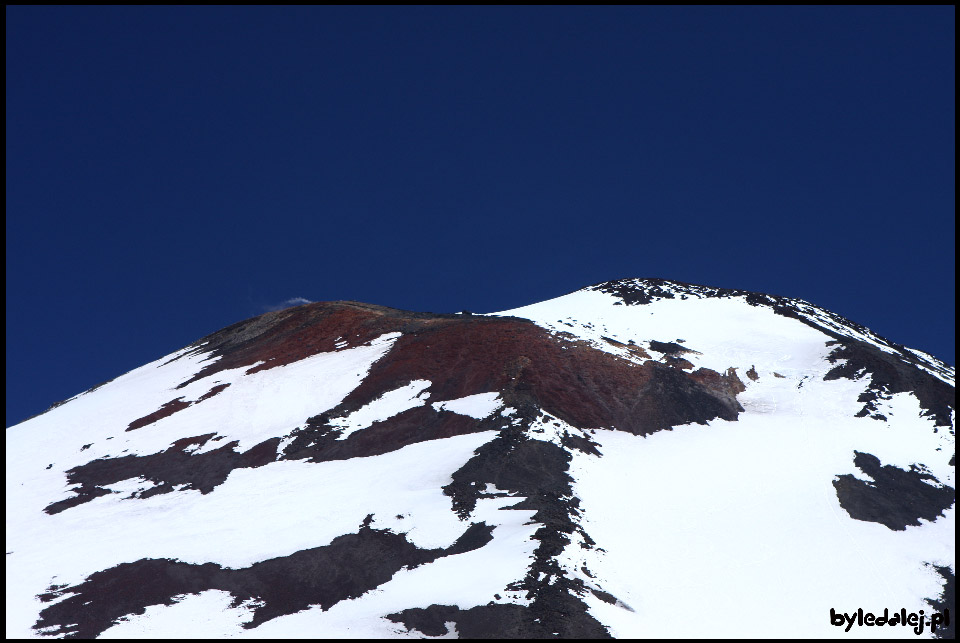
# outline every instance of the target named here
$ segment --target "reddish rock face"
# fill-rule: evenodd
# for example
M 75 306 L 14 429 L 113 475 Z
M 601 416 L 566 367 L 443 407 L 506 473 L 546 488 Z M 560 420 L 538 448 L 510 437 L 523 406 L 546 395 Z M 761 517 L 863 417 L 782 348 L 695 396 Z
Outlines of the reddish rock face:
M 383 334 L 421 327 L 437 319 L 458 319 L 457 315 L 436 315 L 405 312 L 383 307 L 352 302 L 321 302 L 269 313 L 237 323 L 201 339 L 196 344 L 198 351 L 221 357 L 200 371 L 192 378 L 182 383 L 180 387 L 222 371 L 261 363 L 248 372 L 256 372 L 292 363 L 313 355 L 362 345 Z
M 358 408 L 385 392 L 417 379 L 430 380 L 431 400 L 446 400 L 484 392 L 498 391 L 506 398 L 519 396 L 579 428 L 612 428 L 642 434 L 689 421 L 702 422 L 716 417 L 735 419 L 740 408 L 734 396 L 744 388 L 735 372 L 720 373 L 703 369 L 687 374 L 683 365 L 667 365 L 651 361 L 640 364 L 618 358 L 582 342 L 552 334 L 526 319 L 415 313 L 351 302 L 318 303 L 273 313 L 231 326 L 200 341 L 201 350 L 221 357 L 186 383 L 224 370 L 257 364 L 249 373 L 287 364 L 320 353 L 363 344 L 387 332 L 403 333 L 386 356 L 377 362 L 359 387 L 348 395 L 341 406 L 345 409 Z
M 430 380 L 430 400 L 449 400 L 479 393 L 498 392 L 507 405 L 541 409 L 581 429 L 610 428 L 642 435 L 674 425 L 720 418 L 734 420 L 742 409 L 734 396 L 745 388 L 733 369 L 721 374 L 704 368 L 691 373 L 690 363 L 646 361 L 640 364 L 613 356 L 569 335 L 551 333 L 525 319 L 514 318 L 417 313 L 352 302 L 322 302 L 267 314 L 230 326 L 197 342 L 197 350 L 219 358 L 177 388 L 224 370 L 247 367 L 251 373 L 289 364 L 317 354 L 359 346 L 387 333 L 402 333 L 387 355 L 374 364 L 368 376 L 338 407 L 311 420 L 310 428 L 317 429 L 329 419 L 352 411 L 413 380 Z M 483 430 L 480 421 L 424 407 L 404 412 L 345 441 L 328 441 L 322 459 L 352 457 L 386 452 L 416 442 Z M 128 430 L 142 428 L 192 405 L 177 397 L 149 415 L 132 422 Z M 221 383 L 193 403 L 197 405 L 228 387 Z M 638 357 L 649 357 L 640 350 Z
M 677 425 L 720 418 L 734 421 L 741 410 L 735 395 L 745 389 L 733 369 L 722 373 L 652 360 L 636 363 L 599 350 L 585 342 L 550 332 L 525 319 L 416 313 L 351 302 L 333 302 L 313 304 L 268 314 L 233 325 L 198 341 L 196 350 L 219 357 L 177 388 L 224 370 L 249 367 L 248 374 L 281 366 L 321 353 L 356 347 L 389 332 L 401 334 L 387 353 L 373 365 L 361 384 L 333 409 L 322 409 L 293 433 L 281 453 L 279 435 L 242 454 L 234 450 L 235 443 L 192 456 L 190 449 L 216 436 L 178 439 L 160 455 L 101 459 L 69 470 L 68 477 L 82 491 L 55 508 L 59 510 L 95 498 L 108 484 L 139 475 L 160 485 L 149 493 L 165 493 L 180 483 L 207 493 L 221 483 L 232 469 L 259 466 L 277 459 L 337 460 L 386 453 L 414 443 L 482 431 L 506 429 L 520 417 L 526 426 L 544 411 L 578 429 L 608 428 L 642 435 Z M 430 401 L 448 400 L 494 391 L 517 415 L 481 419 L 437 409 L 428 404 L 411 408 L 342 439 L 330 420 L 345 415 L 414 380 L 429 380 Z M 179 397 L 131 423 L 127 430 L 149 430 L 152 423 L 219 394 L 229 385 L 220 383 L 192 403 Z

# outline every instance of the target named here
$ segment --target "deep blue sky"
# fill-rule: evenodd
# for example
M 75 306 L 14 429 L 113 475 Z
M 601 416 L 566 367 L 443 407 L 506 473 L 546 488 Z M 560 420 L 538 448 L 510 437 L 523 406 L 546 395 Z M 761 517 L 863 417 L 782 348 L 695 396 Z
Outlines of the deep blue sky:
M 490 312 L 547 299 L 605 279 L 653 276 L 804 298 L 868 326 L 886 337 L 955 363 L 955 8 L 116 8 L 8 7 L 6 11 L 7 424 L 18 422 L 56 402 L 295 296 L 318 300 L 352 299 L 413 310 Z

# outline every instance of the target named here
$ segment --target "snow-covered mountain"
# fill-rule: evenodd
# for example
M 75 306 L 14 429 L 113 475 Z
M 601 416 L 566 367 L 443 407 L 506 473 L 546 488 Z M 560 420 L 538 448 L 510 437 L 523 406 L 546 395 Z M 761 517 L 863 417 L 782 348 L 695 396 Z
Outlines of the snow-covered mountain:
M 953 606 L 955 563 L 955 370 L 931 356 L 887 341 L 859 325 L 800 300 L 650 279 L 607 282 L 549 301 L 491 315 L 415 313 L 353 302 L 312 303 L 245 320 L 69 400 L 7 431 L 7 636 L 128 637 L 657 637 L 914 636 L 911 625 L 835 625 L 834 613 L 938 614 Z

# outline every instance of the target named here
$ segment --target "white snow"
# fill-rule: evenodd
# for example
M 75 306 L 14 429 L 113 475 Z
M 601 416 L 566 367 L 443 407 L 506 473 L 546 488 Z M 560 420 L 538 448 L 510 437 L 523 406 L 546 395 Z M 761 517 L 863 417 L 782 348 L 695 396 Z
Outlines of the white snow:
M 753 365 L 761 364 L 784 375 L 806 373 L 831 351 L 824 343 L 832 338 L 794 319 L 778 315 L 768 308 L 749 306 L 742 298 L 664 299 L 640 306 L 614 305 L 617 299 L 606 293 L 583 290 L 558 298 L 516 309 L 493 314 L 498 315 L 524 317 L 551 331 L 570 333 L 599 349 L 633 361 L 640 360 L 627 349 L 604 341 L 604 336 L 626 345 L 631 341 L 645 347 L 650 340 L 673 342 L 682 338 L 682 345 L 695 352 L 685 353 L 682 357 L 698 367 L 704 367 L 723 373 L 728 367 L 736 367 L 741 375 Z
M 603 588 L 633 608 L 634 613 L 590 598 L 591 612 L 619 637 L 731 637 L 789 632 L 796 637 L 831 637 L 839 635 L 827 618 L 831 606 L 837 610 L 930 609 L 920 598 L 939 595 L 941 581 L 921 561 L 954 566 L 954 509 L 935 522 L 897 532 L 877 523 L 853 520 L 840 505 L 832 483 L 836 475 L 862 473 L 853 466 L 854 449 L 878 456 L 883 464 L 902 466 L 922 461 L 942 480 L 953 478 L 947 462 L 953 450 L 937 452 L 933 423 L 910 411 L 895 415 L 888 424 L 837 412 L 847 406 L 850 381 L 811 381 L 799 390 L 786 380 L 769 378 L 751 386 L 753 398 L 769 400 L 763 413 L 747 410 L 736 423 L 716 419 L 708 424 L 683 426 L 644 437 L 602 430 L 591 436 L 600 444 L 601 458 L 575 452 L 571 470 L 576 495 L 581 498 L 586 532 L 607 551 L 594 554 L 588 565 L 602 581 Z M 904 636 L 897 628 L 854 628 L 843 636 L 872 637 Z M 913 396 L 897 397 L 908 411 Z
M 241 624 L 251 620 L 252 614 L 249 603 L 231 608 L 232 594 L 219 590 L 208 590 L 199 594 L 183 595 L 172 605 L 152 605 L 147 607 L 144 614 L 124 617 L 121 622 L 107 629 L 97 638 L 114 639 L 149 638 L 178 639 L 206 639 L 239 634 Z
M 141 367 L 44 414 L 6 430 L 7 527 L 7 583 L 19 589 L 8 593 L 8 626 L 26 637 L 42 604 L 32 597 L 44 591 L 56 573 L 59 583 L 76 582 L 94 571 L 147 556 L 173 556 L 182 542 L 184 560 L 224 562 L 216 539 L 223 537 L 230 543 L 235 534 L 272 528 L 266 522 L 249 530 L 230 527 L 232 520 L 242 525 L 257 511 L 266 511 L 276 527 L 284 524 L 271 504 L 251 505 L 269 489 L 293 501 L 283 477 L 304 463 L 276 463 L 280 469 L 261 467 L 249 490 L 243 487 L 243 470 L 236 471 L 216 493 L 204 496 L 195 491 L 182 491 L 124 503 L 136 483 L 122 480 L 111 488 L 125 493 L 112 494 L 49 517 L 42 510 L 51 503 L 74 495 L 66 483 L 65 470 L 101 457 L 155 453 L 167 449 L 174 440 L 214 432 L 224 439 L 208 442 L 202 450 L 214 449 L 234 439 L 240 442 L 238 450 L 245 450 L 270 437 L 285 435 L 312 416 L 333 407 L 361 382 L 372 364 L 386 353 L 400 334 L 390 332 L 360 347 L 315 355 L 294 363 L 246 375 L 244 369 L 216 373 L 177 391 L 176 386 L 191 377 L 210 361 L 208 357 L 184 350 Z M 197 399 L 217 382 L 233 382 L 223 392 L 140 429 L 126 432 L 127 425 L 175 398 Z M 294 530 L 270 541 L 274 551 L 303 546 L 305 536 Z M 242 543 L 227 547 L 245 560 L 262 556 L 257 547 Z M 191 525 L 180 529 L 170 515 L 190 516 Z M 270 473 L 288 468 L 274 483 Z M 205 553 L 190 556 L 191 549 Z
M 399 333 L 381 335 L 365 346 L 328 353 L 321 353 L 287 365 L 245 374 L 251 367 L 218 372 L 180 389 L 174 388 L 204 367 L 208 359 L 190 354 L 169 363 L 169 356 L 133 371 L 73 401 L 7 430 L 7 457 L 10 464 L 11 453 L 17 454 L 16 479 L 23 482 L 25 474 L 35 487 L 34 477 L 50 479 L 73 467 L 104 456 L 145 455 L 166 450 L 175 440 L 214 432 L 222 439 L 208 442 L 199 452 L 215 449 L 233 440 L 239 441 L 237 451 L 243 451 L 270 437 L 286 435 L 310 417 L 334 407 L 364 379 L 371 365 L 388 352 Z M 231 383 L 224 391 L 137 430 L 125 431 L 131 422 L 157 410 L 164 404 L 178 397 L 194 402 L 218 383 Z M 35 467 L 43 461 L 54 465 L 51 471 L 23 472 L 21 466 Z M 50 502 L 49 488 L 41 492 L 43 507 Z M 92 444 L 87 450 L 79 451 L 85 444 Z
M 302 461 L 281 461 L 254 469 L 237 469 L 209 495 L 190 490 L 163 494 L 140 500 L 122 500 L 119 494 L 104 496 L 52 516 L 8 503 L 7 564 L 7 582 L 19 591 L 7 592 L 8 636 L 28 636 L 42 606 L 34 597 L 53 582 L 75 584 L 94 572 L 143 558 L 174 558 L 191 563 L 214 562 L 226 567 L 241 568 L 256 562 L 324 545 L 343 533 L 355 533 L 367 514 L 375 515 L 374 527 L 407 533 L 408 539 L 421 548 L 449 547 L 470 524 L 458 520 L 441 488 L 450 481 L 450 474 L 468 461 L 475 449 L 496 435 L 492 431 L 415 444 L 380 456 L 314 464 Z M 536 529 L 522 525 L 534 512 L 496 512 L 498 507 L 519 502 L 514 497 L 482 500 L 473 520 L 506 525 L 507 533 L 519 534 L 505 546 L 515 548 Z M 489 545 L 478 551 L 480 557 L 499 556 Z M 492 571 L 498 564 L 496 557 L 483 564 Z M 524 544 L 517 555 L 525 556 Z M 8 528 L 13 519 L 17 529 Z
M 479 419 L 483 419 L 491 415 L 502 407 L 503 403 L 499 398 L 499 392 L 494 392 L 481 393 L 450 400 L 432 403 L 433 407 L 438 410 L 445 410 Z
M 493 533 L 494 540 L 477 550 L 439 559 L 430 564 L 398 572 L 390 581 L 354 600 L 341 601 L 326 612 L 317 607 L 269 621 L 250 632 L 250 636 L 261 638 L 293 638 L 303 636 L 303 632 L 322 632 L 327 638 L 394 638 L 405 635 L 402 625 L 380 618 L 384 615 L 416 607 L 426 608 L 432 604 L 456 605 L 464 609 L 493 602 L 500 603 L 529 604 L 522 593 L 504 591 L 505 585 L 523 578 L 537 544 L 531 537 L 541 525 L 530 521 L 535 511 L 503 509 L 519 502 L 522 498 L 482 498 L 470 518 L 471 522 L 483 521 L 490 525 L 497 525 Z M 415 633 L 406 636 L 423 638 Z
M 119 481 L 103 487 L 117 493 L 125 494 L 128 498 L 136 494 L 156 486 L 152 481 L 145 479 L 141 477 L 137 477 Z
M 432 383 L 427 380 L 414 380 L 406 385 L 382 394 L 380 397 L 354 412 L 344 417 L 331 420 L 329 425 L 342 431 L 336 439 L 343 440 L 356 431 L 367 428 L 375 422 L 383 421 L 402 412 L 425 404 L 425 400 L 431 395 L 426 390 Z

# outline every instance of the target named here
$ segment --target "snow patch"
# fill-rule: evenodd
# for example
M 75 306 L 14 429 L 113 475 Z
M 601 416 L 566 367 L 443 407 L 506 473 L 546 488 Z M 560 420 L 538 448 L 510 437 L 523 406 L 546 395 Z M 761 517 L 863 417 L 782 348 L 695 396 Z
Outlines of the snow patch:
M 430 393 L 424 390 L 431 386 L 430 380 L 415 380 L 402 387 L 383 393 L 380 397 L 354 412 L 342 418 L 335 418 L 330 421 L 330 426 L 341 431 L 338 440 L 344 440 L 354 432 L 367 428 L 376 422 L 383 421 L 412 408 L 423 406 Z
M 433 403 L 432 407 L 438 411 L 445 410 L 479 419 L 483 419 L 491 415 L 503 406 L 503 402 L 499 398 L 499 393 L 494 391 L 466 396 L 461 398 Z
M 142 477 L 137 477 L 119 481 L 109 485 L 104 485 L 104 488 L 114 492 L 132 495 L 140 493 L 157 485 L 153 482 Z
M 252 620 L 251 602 L 247 601 L 236 607 L 230 606 L 233 598 L 229 592 L 218 590 L 207 590 L 197 594 L 176 596 L 172 605 L 161 604 L 148 606 L 143 614 L 123 617 L 114 625 L 103 632 L 98 638 L 117 639 L 159 638 L 170 639 L 208 639 L 240 636 L 244 631 L 241 625 Z

